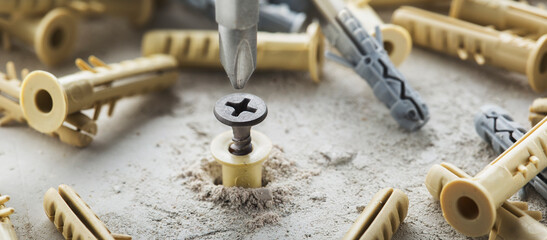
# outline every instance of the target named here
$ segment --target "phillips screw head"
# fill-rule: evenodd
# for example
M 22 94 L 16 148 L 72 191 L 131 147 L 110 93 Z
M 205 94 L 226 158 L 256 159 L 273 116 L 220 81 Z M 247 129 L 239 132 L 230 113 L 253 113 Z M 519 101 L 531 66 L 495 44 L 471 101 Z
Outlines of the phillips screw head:
M 231 144 L 229 149 L 232 154 L 240 156 L 246 155 L 252 152 L 251 136 L 250 133 L 251 127 L 260 123 L 267 117 L 267 107 L 264 101 L 260 98 L 254 95 L 246 93 L 234 93 L 223 97 L 216 102 L 214 109 L 214 116 L 222 123 L 232 127 L 233 133 L 233 143 Z

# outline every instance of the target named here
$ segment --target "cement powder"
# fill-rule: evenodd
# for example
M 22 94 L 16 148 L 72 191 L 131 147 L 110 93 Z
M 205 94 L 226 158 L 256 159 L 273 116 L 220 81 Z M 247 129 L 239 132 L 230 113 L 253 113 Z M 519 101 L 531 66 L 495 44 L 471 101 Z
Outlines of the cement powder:
M 184 171 L 179 177 L 183 180 L 183 184 L 194 192 L 199 200 L 212 202 L 233 210 L 245 212 L 252 215 L 246 227 L 253 229 L 261 227 L 267 224 L 274 224 L 280 219 L 280 215 L 294 196 L 302 186 L 302 181 L 311 177 L 319 175 L 320 171 L 305 171 L 298 169 L 295 162 L 286 158 L 282 148 L 275 146 L 270 154 L 269 159 L 264 162 L 263 167 L 263 187 L 259 188 L 225 187 L 221 185 L 221 165 L 213 159 L 201 159 L 184 170 Z

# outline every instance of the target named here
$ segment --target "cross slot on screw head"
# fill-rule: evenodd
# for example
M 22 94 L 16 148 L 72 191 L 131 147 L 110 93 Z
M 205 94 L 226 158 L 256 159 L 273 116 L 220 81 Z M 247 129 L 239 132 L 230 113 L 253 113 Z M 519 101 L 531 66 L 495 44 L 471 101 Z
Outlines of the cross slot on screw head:
M 215 117 L 222 123 L 232 127 L 233 133 L 233 142 L 230 146 L 229 150 L 232 154 L 240 156 L 246 155 L 252 152 L 252 148 L 250 131 L 252 126 L 257 125 L 265 119 L 267 115 L 267 107 L 263 100 L 255 95 L 244 93 L 234 93 L 220 98 L 215 105 L 214 112 Z

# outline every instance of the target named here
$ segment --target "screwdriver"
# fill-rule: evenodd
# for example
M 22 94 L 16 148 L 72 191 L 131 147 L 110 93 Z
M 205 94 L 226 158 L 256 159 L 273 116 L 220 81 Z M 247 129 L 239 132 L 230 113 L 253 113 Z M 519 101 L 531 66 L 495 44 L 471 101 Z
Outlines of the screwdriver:
M 257 26 L 259 18 L 259 0 L 216 0 L 216 20 L 218 24 L 220 49 L 220 60 L 229 78 L 232 85 L 235 89 L 243 89 L 256 67 L 257 51 Z

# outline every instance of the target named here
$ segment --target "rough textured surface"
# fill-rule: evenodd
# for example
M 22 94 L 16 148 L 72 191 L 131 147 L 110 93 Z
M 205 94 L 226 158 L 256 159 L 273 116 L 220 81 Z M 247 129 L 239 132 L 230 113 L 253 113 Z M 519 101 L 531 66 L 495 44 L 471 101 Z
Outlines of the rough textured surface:
M 278 201 L 261 209 L 242 205 L 232 205 L 201 197 L 184 176 L 190 171 L 210 161 L 209 144 L 213 137 L 228 129 L 213 117 L 212 108 L 217 99 L 233 91 L 224 72 L 183 72 L 177 85 L 169 91 L 120 101 L 113 116 L 109 118 L 104 112 L 98 123 L 99 132 L 91 146 L 84 149 L 73 148 L 21 125 L 0 128 L 0 193 L 13 196 L 8 205 L 17 209 L 12 219 L 20 239 L 63 239 L 45 215 L 42 206 L 43 195 L 48 188 L 64 183 L 74 188 L 113 232 L 129 234 L 139 239 L 338 239 L 344 234 L 373 195 L 384 187 L 396 187 L 408 194 L 410 201 L 409 214 L 393 239 L 467 239 L 451 228 L 443 219 L 439 204 L 433 201 L 424 185 L 425 175 L 431 165 L 445 160 L 474 175 L 495 157 L 493 152 L 476 134 L 473 125 L 473 116 L 485 102 L 497 104 L 508 110 L 520 124 L 528 127 L 527 112 L 532 100 L 543 95 L 533 93 L 523 76 L 491 67 L 481 67 L 433 52 L 415 48 L 407 61 L 400 66 L 401 71 L 429 105 L 432 118 L 422 130 L 411 134 L 399 128 L 388 112 L 373 95 L 367 84 L 350 70 L 330 62 L 325 65 L 323 83 L 314 84 L 305 73 L 272 72 L 255 74 L 245 90 L 265 99 L 270 111 L 268 118 L 256 128 L 266 134 L 281 150 L 266 168 L 269 187 Z M 84 58 L 93 53 L 108 63 L 139 56 L 141 31 L 134 31 L 123 21 L 110 18 L 81 23 L 77 55 Z M 196 28 L 215 24 L 190 20 L 197 14 L 175 7 L 163 11 L 153 26 Z M 48 70 L 59 76 L 76 70 L 70 63 L 55 69 L 44 68 L 29 51 L 16 51 L 9 53 L 1 51 L 0 64 L 13 59 L 17 66 Z M 529 198 L 530 209 L 546 211 L 547 203 L 531 190 Z M 297 178 L 302 173 L 308 173 L 304 179 Z M 284 189 L 277 196 L 274 189 Z

